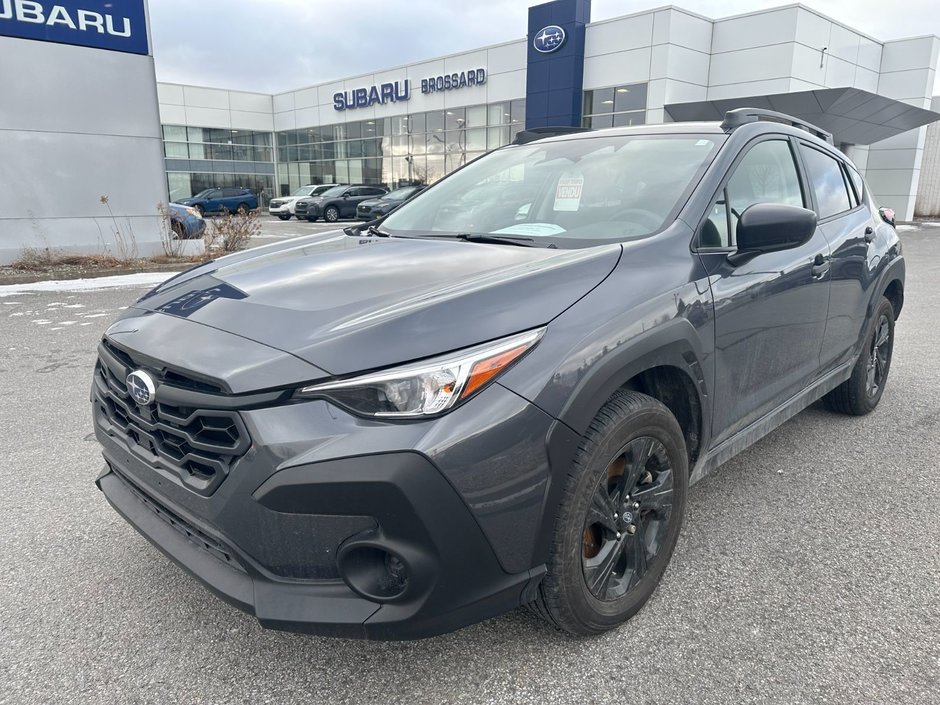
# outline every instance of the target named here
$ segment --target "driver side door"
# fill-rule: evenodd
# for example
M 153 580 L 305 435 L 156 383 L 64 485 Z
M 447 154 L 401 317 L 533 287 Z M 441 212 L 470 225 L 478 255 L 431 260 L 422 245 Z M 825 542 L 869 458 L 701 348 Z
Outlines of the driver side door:
M 735 251 L 735 228 L 741 213 L 755 203 L 772 203 L 813 209 L 812 199 L 797 160 L 795 143 L 784 135 L 767 135 L 748 144 L 730 171 L 698 230 L 698 253 L 708 273 L 713 297 L 715 320 L 713 442 L 718 444 L 802 391 L 818 374 L 821 348 L 828 315 L 830 289 L 829 244 L 818 226 L 811 238 L 801 246 L 775 252 L 762 253 L 734 265 L 727 256 Z

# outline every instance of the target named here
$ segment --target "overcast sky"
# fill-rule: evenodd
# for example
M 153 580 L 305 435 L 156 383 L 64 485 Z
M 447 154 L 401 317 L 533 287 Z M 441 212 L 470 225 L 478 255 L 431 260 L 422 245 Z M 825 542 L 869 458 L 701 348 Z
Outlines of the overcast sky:
M 373 0 L 149 0 L 157 78 L 163 81 L 263 92 L 279 92 L 523 37 L 526 30 L 528 5 L 540 4 L 533 0 L 409 0 L 393 2 Z M 936 0 L 830 0 L 804 3 L 856 29 L 882 40 L 940 33 L 940 18 Z M 673 0 L 678 6 L 714 19 L 785 3 L 765 3 L 758 0 Z M 601 20 L 659 6 L 661 1 L 593 0 L 592 20 Z M 940 93 L 939 78 L 934 94 Z

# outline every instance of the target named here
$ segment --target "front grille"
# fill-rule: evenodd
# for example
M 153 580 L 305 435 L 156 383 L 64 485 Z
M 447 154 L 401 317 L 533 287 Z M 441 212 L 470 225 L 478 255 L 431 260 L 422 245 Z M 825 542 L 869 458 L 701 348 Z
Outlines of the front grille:
M 119 472 L 114 471 L 114 473 L 137 499 L 162 520 L 185 537 L 198 548 L 206 552 L 216 559 L 241 572 L 245 572 L 244 567 L 235 559 L 232 551 L 222 543 L 198 529 L 174 512 L 170 510 L 141 490 Z
M 237 411 L 219 409 L 167 403 L 163 388 L 172 388 L 175 398 L 186 398 L 186 392 L 202 400 L 209 394 L 221 392 L 220 388 L 173 371 L 148 371 L 158 382 L 155 404 L 140 405 L 129 395 L 125 381 L 128 374 L 144 366 L 137 364 L 128 353 L 103 342 L 94 374 L 94 397 L 97 423 L 107 432 L 121 439 L 134 454 L 145 462 L 175 475 L 189 488 L 203 495 L 208 495 L 215 491 L 237 461 L 252 445 L 246 429 Z

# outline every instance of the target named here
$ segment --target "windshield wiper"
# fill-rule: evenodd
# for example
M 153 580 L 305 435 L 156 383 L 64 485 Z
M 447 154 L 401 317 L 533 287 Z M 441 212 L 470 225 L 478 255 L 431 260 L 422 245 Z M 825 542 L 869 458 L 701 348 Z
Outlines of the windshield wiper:
M 381 230 L 374 224 L 369 223 L 367 227 L 359 226 L 352 226 L 344 228 L 343 230 L 346 235 L 355 237 L 362 236 L 363 232 L 367 232 L 369 236 L 382 237 L 390 238 L 390 233 Z
M 533 247 L 537 246 L 533 238 L 525 237 L 503 235 L 479 233 L 458 233 L 454 236 L 458 239 L 470 242 L 475 242 L 491 244 L 508 244 L 526 247 Z

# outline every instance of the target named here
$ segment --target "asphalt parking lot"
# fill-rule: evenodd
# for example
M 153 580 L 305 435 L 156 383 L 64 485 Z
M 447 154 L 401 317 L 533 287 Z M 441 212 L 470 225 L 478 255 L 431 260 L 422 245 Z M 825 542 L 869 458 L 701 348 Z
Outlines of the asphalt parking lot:
M 523 610 L 442 637 L 410 643 L 364 643 L 271 632 L 208 593 L 169 561 L 113 512 L 93 484 L 102 462 L 91 432 L 88 392 L 97 339 L 115 314 L 142 293 L 141 289 L 0 294 L 0 548 L 0 703 L 605 703 L 940 703 L 940 227 L 902 227 L 909 277 L 888 386 L 877 412 L 865 418 L 840 417 L 813 406 L 693 487 L 682 537 L 662 584 L 649 604 L 627 626 L 599 638 L 575 640 L 560 635 Z M 294 221 L 265 223 L 265 236 L 274 239 L 321 226 Z
M 350 220 L 343 220 L 336 223 L 326 223 L 321 220 L 312 223 L 305 220 L 299 220 L 293 217 L 287 221 L 283 221 L 262 211 L 259 220 L 261 227 L 260 233 L 252 238 L 252 245 L 256 246 L 304 235 L 325 232 L 341 228 L 358 225 L 362 221 Z

